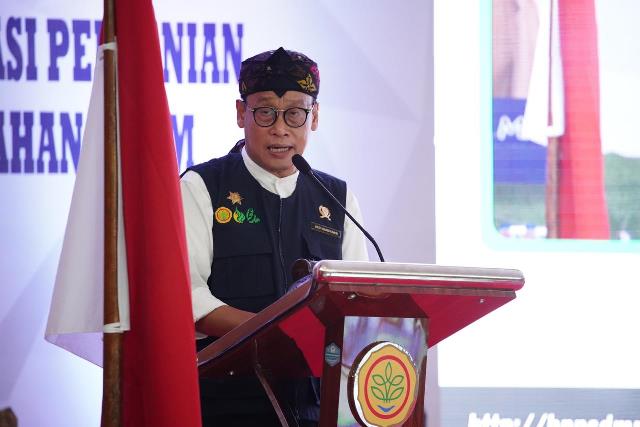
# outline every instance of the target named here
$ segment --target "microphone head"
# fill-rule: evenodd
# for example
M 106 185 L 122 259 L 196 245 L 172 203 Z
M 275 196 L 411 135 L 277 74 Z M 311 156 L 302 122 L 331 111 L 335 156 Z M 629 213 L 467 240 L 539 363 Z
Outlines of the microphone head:
M 299 154 L 295 154 L 292 158 L 293 165 L 301 172 L 304 174 L 308 175 L 311 171 L 311 167 L 307 161 Z

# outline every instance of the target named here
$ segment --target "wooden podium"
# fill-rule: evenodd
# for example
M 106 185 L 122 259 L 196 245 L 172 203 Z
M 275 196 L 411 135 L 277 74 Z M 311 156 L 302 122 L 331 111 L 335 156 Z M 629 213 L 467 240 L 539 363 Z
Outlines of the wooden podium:
M 271 400 L 283 426 L 296 425 L 282 408 L 278 397 L 277 383 L 288 379 L 313 376 L 322 378 L 320 426 L 424 426 L 424 399 L 427 349 L 514 298 L 525 282 L 519 270 L 394 263 L 332 261 L 326 260 L 315 263 L 311 274 L 296 282 L 288 293 L 248 321 L 228 333 L 198 353 L 199 374 L 204 377 L 257 376 Z

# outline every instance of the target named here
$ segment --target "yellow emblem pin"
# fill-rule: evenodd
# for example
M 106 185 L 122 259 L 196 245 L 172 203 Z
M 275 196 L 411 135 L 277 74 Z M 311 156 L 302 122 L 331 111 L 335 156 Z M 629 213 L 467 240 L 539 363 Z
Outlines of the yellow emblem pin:
M 323 219 L 328 219 L 330 222 L 331 220 L 331 214 L 330 210 L 326 207 L 322 205 L 319 206 L 319 210 L 320 218 Z
M 243 203 L 241 203 L 243 199 L 238 192 L 233 192 L 229 191 L 229 196 L 226 198 L 231 201 L 233 205 L 237 204 L 241 205 Z
M 233 215 L 230 209 L 226 207 L 222 206 L 223 207 L 220 207 L 215 211 L 214 216 L 217 222 L 223 224 L 227 223 L 232 219 Z

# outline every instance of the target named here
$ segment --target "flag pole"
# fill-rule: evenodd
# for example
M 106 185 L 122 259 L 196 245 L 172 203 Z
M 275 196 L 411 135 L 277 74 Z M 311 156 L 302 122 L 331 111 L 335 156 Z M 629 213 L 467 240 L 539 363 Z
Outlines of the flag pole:
M 549 137 L 547 147 L 546 169 L 545 208 L 545 219 L 547 230 L 547 238 L 554 239 L 559 237 L 558 233 L 559 219 L 558 213 L 559 187 L 559 164 L 560 152 L 559 137 Z
M 105 330 L 103 334 L 103 376 L 102 427 L 116 427 L 121 425 L 121 362 L 122 334 L 110 326 L 120 322 L 119 315 L 117 285 L 118 181 L 117 154 L 116 74 L 115 49 L 108 48 L 103 50 L 104 60 L 104 221 L 104 318 Z M 115 40 L 115 0 L 104 0 L 103 37 L 104 44 L 113 44 Z

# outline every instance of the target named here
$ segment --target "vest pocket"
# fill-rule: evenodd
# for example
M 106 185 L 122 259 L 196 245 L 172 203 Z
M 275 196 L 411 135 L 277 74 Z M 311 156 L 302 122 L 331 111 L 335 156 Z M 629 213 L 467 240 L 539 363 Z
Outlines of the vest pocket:
M 339 260 L 342 259 L 342 239 L 335 237 L 310 229 L 303 231 L 303 237 L 308 251 L 310 255 L 310 259 L 318 261 L 325 259 Z
M 258 245 L 230 248 L 224 248 L 214 247 L 214 257 L 209 285 L 213 294 L 224 302 L 239 309 L 256 312 L 261 310 L 273 302 L 276 292 L 273 277 L 273 260 L 272 251 L 269 245 L 262 245 Z

